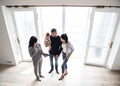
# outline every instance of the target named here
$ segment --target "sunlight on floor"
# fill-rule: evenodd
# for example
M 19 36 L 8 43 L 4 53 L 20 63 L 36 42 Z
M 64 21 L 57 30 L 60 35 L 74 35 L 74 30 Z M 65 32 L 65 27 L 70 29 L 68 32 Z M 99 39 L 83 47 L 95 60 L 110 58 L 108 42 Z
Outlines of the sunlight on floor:
M 98 67 L 85 65 L 83 63 L 83 59 L 76 59 L 73 57 L 71 57 L 68 62 L 68 75 L 61 81 L 58 80 L 59 76 L 60 78 L 60 73 L 59 75 L 54 71 L 50 74 L 48 74 L 48 72 L 50 68 L 49 62 L 49 58 L 45 58 L 43 59 L 42 74 L 46 77 L 40 80 L 43 80 L 40 82 L 35 80 L 35 75 L 34 75 L 32 62 L 23 62 L 16 66 L 11 66 L 13 67 L 7 66 L 0 66 L 0 86 L 120 86 L 120 72 L 112 71 L 111 71 L 107 69 L 102 67 Z M 59 61 L 59 71 L 61 74 L 61 69 L 62 59 L 60 56 Z

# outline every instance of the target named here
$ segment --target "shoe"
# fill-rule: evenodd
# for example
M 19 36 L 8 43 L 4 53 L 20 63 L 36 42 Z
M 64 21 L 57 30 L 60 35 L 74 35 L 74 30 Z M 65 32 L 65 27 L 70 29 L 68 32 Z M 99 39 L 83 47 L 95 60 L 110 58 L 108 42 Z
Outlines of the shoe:
M 36 78 L 37 81 L 41 81 L 39 77 Z
M 40 75 L 41 78 L 44 78 L 44 76 Z
M 60 74 L 58 73 L 60 72 L 56 71 L 57 74 Z
M 61 80 L 64 78 L 64 75 L 60 75 L 62 76 L 58 79 Z
M 64 75 L 67 75 L 68 73 L 69 72 L 65 72 Z
M 50 70 L 48 73 L 50 74 L 53 70 Z

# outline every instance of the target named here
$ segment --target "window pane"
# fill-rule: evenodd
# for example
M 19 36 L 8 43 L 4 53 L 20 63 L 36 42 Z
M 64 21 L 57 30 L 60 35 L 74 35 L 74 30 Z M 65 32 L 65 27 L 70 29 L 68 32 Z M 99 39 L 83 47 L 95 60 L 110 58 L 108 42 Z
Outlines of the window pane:
M 31 59 L 29 53 L 28 52 L 28 48 L 29 40 L 31 36 L 36 36 L 35 25 L 34 19 L 34 15 L 33 11 L 15 11 L 14 14 L 17 28 L 18 32 L 17 30 L 19 36 L 21 47 L 24 60 L 28 59 L 26 60 Z
M 34 19 L 34 15 L 32 11 L 17 11 L 19 12 L 14 12 L 16 23 L 17 28 L 18 32 L 18 34 L 20 37 L 21 40 L 22 38 L 22 42 L 25 43 L 26 43 L 26 40 L 28 42 L 31 35 L 32 35 L 36 36 L 35 27 Z
M 69 36 L 69 40 L 72 42 L 75 49 L 74 55 L 76 56 L 77 55 L 80 57 L 78 58 L 84 57 L 84 53 L 85 53 L 84 51 L 85 47 L 85 43 L 87 31 L 89 29 L 87 29 L 89 17 L 90 11 L 91 8 L 83 7 L 66 7 L 65 10 L 65 31 L 68 35 Z
M 115 13 L 101 12 L 96 12 L 95 14 L 93 26 L 92 35 L 90 45 L 104 46 L 108 45 L 109 41 L 109 37 L 113 29 L 114 21 Z
M 87 61 L 90 62 L 95 63 L 104 64 L 106 55 L 107 53 L 106 54 L 107 48 L 95 47 L 97 48 L 91 47 L 89 49 L 88 57 Z
M 60 7 L 41 7 L 37 8 L 38 15 L 38 19 L 39 27 L 40 31 L 43 31 L 39 33 L 41 34 L 45 34 L 46 32 L 50 32 L 52 28 L 56 28 L 59 35 L 60 34 L 62 33 L 62 9 L 64 8 Z

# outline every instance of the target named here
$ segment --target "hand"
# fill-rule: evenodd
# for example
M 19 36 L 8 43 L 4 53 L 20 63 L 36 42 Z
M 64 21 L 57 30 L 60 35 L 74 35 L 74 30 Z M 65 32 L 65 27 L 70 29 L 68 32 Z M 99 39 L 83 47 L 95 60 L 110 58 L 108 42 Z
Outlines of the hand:
M 67 57 L 67 61 L 70 57 L 71 56 L 68 57 L 67 55 L 66 59 Z
M 50 45 L 48 51 L 50 54 L 51 47 Z
M 38 45 L 37 41 L 35 44 L 34 42 L 34 47 L 37 47 Z
M 50 49 L 48 49 L 49 54 L 50 53 Z
M 35 52 L 38 53 L 38 48 L 36 47 L 34 47 Z
M 37 48 L 38 44 L 37 42 L 35 43 L 34 44 L 34 48 L 36 53 L 38 53 L 38 46 Z
M 47 57 L 45 54 L 44 57 Z
M 72 53 L 72 52 L 68 54 L 67 59 L 67 61 L 70 57 Z
M 44 58 L 45 57 L 49 56 L 49 54 L 44 54 Z
M 56 55 L 55 58 L 58 59 L 59 55 Z

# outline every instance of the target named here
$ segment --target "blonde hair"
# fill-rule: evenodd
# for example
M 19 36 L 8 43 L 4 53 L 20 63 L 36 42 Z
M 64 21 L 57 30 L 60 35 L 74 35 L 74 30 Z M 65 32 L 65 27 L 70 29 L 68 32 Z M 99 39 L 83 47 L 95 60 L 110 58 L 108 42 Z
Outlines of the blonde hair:
M 49 34 L 47 31 L 46 36 L 50 36 L 50 32 Z
M 51 44 L 50 37 L 50 33 L 47 32 L 45 37 L 44 42 L 45 47 L 51 46 L 49 45 Z

